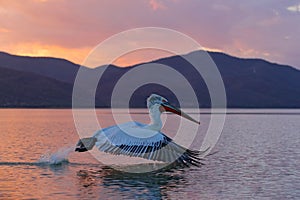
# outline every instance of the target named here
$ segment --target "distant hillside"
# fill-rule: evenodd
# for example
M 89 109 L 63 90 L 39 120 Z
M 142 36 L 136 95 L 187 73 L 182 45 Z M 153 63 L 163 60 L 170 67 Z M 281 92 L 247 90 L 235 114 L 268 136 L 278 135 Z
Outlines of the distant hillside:
M 10 69 L 2 68 L 0 66 L 0 107 L 70 107 L 71 105 L 72 95 L 71 91 L 73 86 L 71 84 L 58 81 L 57 80 L 41 76 L 33 73 L 27 72 L 22 72 Z
M 226 91 L 228 107 L 235 108 L 300 108 L 300 71 L 292 67 L 271 63 L 261 59 L 243 59 L 230 56 L 223 53 L 210 52 L 209 54 L 216 64 L 220 72 L 223 79 Z M 157 63 L 166 65 L 180 72 L 190 83 L 198 97 L 200 107 L 210 107 L 210 96 L 206 85 L 203 79 L 197 72 L 192 65 L 183 58 L 194 60 L 204 52 L 197 51 L 186 55 L 180 56 L 174 56 L 161 59 L 146 63 L 155 70 L 155 64 Z M 104 94 L 106 104 L 110 105 L 110 96 L 114 86 L 121 76 L 129 70 L 140 66 L 140 64 L 124 69 L 114 67 L 110 67 L 106 70 L 102 79 L 99 84 L 99 89 L 97 95 Z M 166 88 L 153 84 L 149 84 L 138 89 L 133 95 L 131 99 L 130 106 L 135 107 L 146 107 L 145 98 L 154 91 L 165 96 L 173 102 L 177 102 L 174 94 Z M 173 83 L 175 88 L 180 88 L 181 83 L 166 75 L 164 78 Z M 190 102 L 183 102 L 184 106 L 190 107 Z M 200 63 L 200 65 L 205 65 L 205 63 Z
M 243 59 L 230 56 L 223 53 L 208 52 L 216 64 L 222 76 L 225 85 L 228 107 L 235 108 L 300 108 L 300 71 L 289 66 L 282 65 L 271 63 L 261 59 Z M 0 91 L 1 96 L 0 101 L 0 107 L 40 107 L 69 107 L 71 104 L 72 86 L 78 70 L 79 66 L 63 59 L 49 58 L 40 58 L 15 56 L 4 53 L 0 53 L 0 84 L 1 82 Z M 198 96 L 200 107 L 210 107 L 210 97 L 205 83 L 202 78 L 188 62 L 183 58 L 195 59 L 200 56 L 203 52 L 198 51 L 182 56 L 174 56 L 156 60 L 148 63 L 148 67 L 155 67 L 156 63 L 166 65 L 178 71 L 188 80 Z M 96 107 L 110 107 L 112 90 L 120 77 L 130 70 L 138 67 L 141 65 L 137 65 L 126 68 L 121 68 L 114 66 L 108 66 L 100 80 L 96 96 Z M 149 84 L 139 88 L 132 96 L 130 103 L 130 107 L 146 107 L 145 97 L 154 92 L 161 94 L 168 98 L 172 102 L 178 104 L 175 96 L 170 90 L 162 86 L 155 84 Z M 99 67 L 95 69 L 90 69 L 84 68 L 90 75 L 94 75 L 106 68 Z M 83 94 L 82 97 L 85 98 L 90 87 L 86 85 L 82 87 Z M 173 87 L 180 88 L 180 82 L 173 80 Z M 165 75 L 165 79 L 172 81 L 172 77 Z M 191 102 L 184 102 L 184 106 L 191 106 Z M 128 106 L 121 101 L 120 106 Z M 206 63 L 198 63 L 202 66 Z
M 70 83 L 73 82 L 78 70 L 80 66 L 64 59 L 45 57 L 35 57 L 21 56 L 11 55 L 0 51 L 0 67 L 4 67 L 6 68 L 20 71 L 31 72 L 61 81 Z

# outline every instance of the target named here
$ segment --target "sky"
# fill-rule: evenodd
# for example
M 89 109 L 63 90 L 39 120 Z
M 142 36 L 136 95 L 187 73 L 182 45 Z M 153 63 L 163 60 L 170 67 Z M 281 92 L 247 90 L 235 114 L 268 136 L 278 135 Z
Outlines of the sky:
M 22 0 L 0 0 L 0 51 L 19 55 L 38 56 L 47 56 L 64 58 L 76 63 L 81 64 L 96 46 L 115 34 L 134 28 L 149 27 L 159 27 L 172 29 L 185 34 L 194 39 L 207 50 L 224 52 L 231 55 L 246 58 L 262 58 L 272 62 L 290 65 L 300 69 L 300 56 L 299 52 L 300 42 L 300 0 L 261 0 L 257 1 L 235 0 L 122 0 Z M 170 55 L 170 53 L 157 50 L 139 50 L 120 57 L 113 63 L 122 66 L 126 66 Z M 99 65 L 105 64 L 103 60 L 99 59 Z M 168 40 L 162 38 L 159 42 L 163 43 Z

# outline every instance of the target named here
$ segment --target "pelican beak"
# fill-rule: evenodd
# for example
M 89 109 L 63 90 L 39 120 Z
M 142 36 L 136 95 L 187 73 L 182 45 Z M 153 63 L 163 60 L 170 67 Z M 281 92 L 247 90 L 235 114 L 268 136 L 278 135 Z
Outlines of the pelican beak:
M 184 112 L 174 106 L 171 105 L 167 102 L 165 102 L 161 104 L 160 109 L 161 112 L 171 112 L 178 115 L 183 117 L 198 124 L 200 124 L 200 122 L 194 119 L 190 116 Z

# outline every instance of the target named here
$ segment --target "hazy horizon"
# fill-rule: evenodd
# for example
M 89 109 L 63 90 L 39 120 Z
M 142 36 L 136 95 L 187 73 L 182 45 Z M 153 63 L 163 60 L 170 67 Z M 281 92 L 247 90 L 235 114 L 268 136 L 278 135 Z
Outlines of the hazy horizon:
M 166 54 L 166 56 L 163 56 L 155 57 L 152 59 L 145 60 L 141 61 L 137 61 L 127 65 L 118 65 L 114 63 L 108 63 L 100 65 L 96 67 L 88 66 L 83 66 L 86 67 L 91 68 L 91 69 L 104 66 L 111 64 L 115 65 L 117 67 L 123 68 L 130 67 L 132 66 L 150 62 L 174 56 L 177 56 L 174 54 Z M 232 55 L 226 52 L 218 51 L 211 51 L 203 50 L 209 53 L 221 53 L 234 57 L 244 59 L 261 59 L 266 61 L 270 63 L 286 66 L 288 66 L 298 70 L 300 70 L 300 67 L 289 65 L 285 63 L 281 63 L 275 62 L 271 60 L 266 59 L 259 57 L 240 57 Z M 8 55 L 25 57 L 38 58 L 50 58 L 66 60 L 74 64 L 81 65 L 81 63 L 77 63 L 67 59 L 68 58 L 61 57 L 43 56 L 33 55 L 29 55 L 13 54 L 8 52 L 2 51 L 0 51 L 0 52 L 10 54 Z M 194 52 L 193 50 L 192 52 L 191 52 L 184 54 L 176 54 L 179 55 L 185 55 Z

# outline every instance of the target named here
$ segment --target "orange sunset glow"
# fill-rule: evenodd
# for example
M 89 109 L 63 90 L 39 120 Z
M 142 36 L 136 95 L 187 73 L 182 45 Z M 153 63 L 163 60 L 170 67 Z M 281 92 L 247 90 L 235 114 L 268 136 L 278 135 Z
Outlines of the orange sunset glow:
M 76 0 L 71 2 L 64 0 L 27 0 L 26 2 L 15 0 L 10 1 L 0 1 L 0 35 L 1 51 L 19 55 L 34 56 L 44 56 L 64 58 L 80 65 L 93 49 L 99 44 L 115 34 L 129 29 L 141 27 L 160 27 L 172 29 L 188 35 L 208 50 L 224 52 L 238 57 L 255 57 L 262 58 L 272 61 L 300 67 L 299 57 L 294 55 L 300 40 L 299 26 L 295 26 L 299 20 L 298 4 L 287 2 L 278 3 L 269 1 L 268 6 L 261 7 L 253 2 L 229 2 L 225 4 L 216 0 L 208 2 L 192 0 L 188 2 L 180 0 L 166 0 L 132 1 L 128 2 L 122 1 L 86 1 Z M 149 54 L 149 50 L 140 52 L 130 53 L 117 59 L 114 64 L 122 66 L 126 66 L 148 61 L 169 55 L 158 51 Z M 99 57 L 99 66 L 108 63 L 102 63 Z M 275 43 L 270 37 L 277 38 Z M 255 10 L 255 15 L 248 14 Z M 163 38 L 161 44 L 167 41 Z

